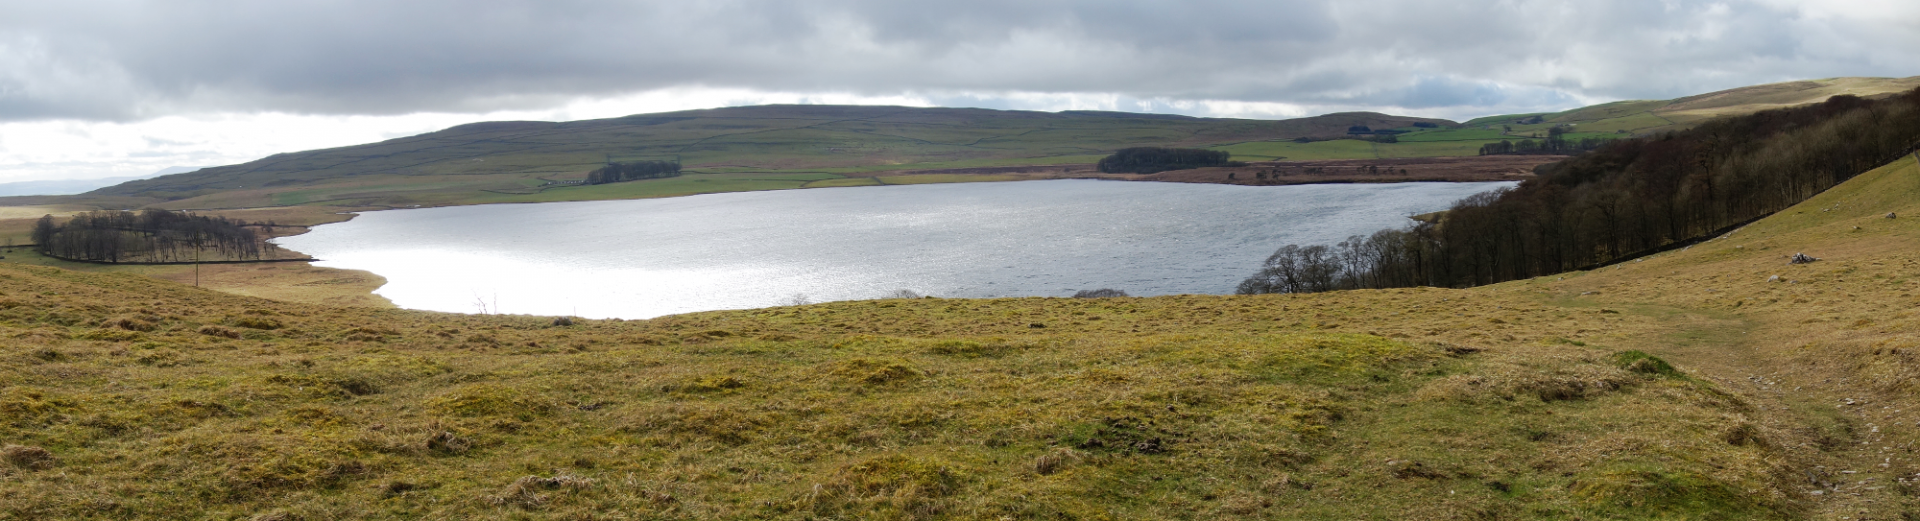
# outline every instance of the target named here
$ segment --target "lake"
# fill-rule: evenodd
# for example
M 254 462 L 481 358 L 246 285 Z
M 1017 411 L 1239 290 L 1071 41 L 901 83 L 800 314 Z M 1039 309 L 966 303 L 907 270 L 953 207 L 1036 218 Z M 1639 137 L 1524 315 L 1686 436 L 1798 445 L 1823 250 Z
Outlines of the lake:
M 1457 199 L 1514 183 L 1431 183 L 1252 186 L 1083 180 L 1056 180 L 766 191 L 638 200 L 468 206 L 371 212 L 275 242 L 320 259 L 319 266 L 372 271 L 390 281 L 376 292 L 403 307 L 439 311 L 642 318 L 695 311 L 765 307 L 792 303 L 881 298 L 902 289 L 939 297 L 1069 296 L 1078 290 L 1112 288 L 1137 296 L 1229 293 L 1271 253 L 1283 244 L 1333 244 L 1349 236 L 1409 224 L 1407 216 L 1444 209 Z

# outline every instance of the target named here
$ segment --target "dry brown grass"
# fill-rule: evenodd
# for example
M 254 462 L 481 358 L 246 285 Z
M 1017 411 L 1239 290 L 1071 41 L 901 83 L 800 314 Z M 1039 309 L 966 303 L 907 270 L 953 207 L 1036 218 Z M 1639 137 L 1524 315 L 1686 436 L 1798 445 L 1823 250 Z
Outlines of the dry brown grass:
M 108 265 L 70 262 L 45 257 L 24 248 L 16 248 L 0 262 L 55 267 L 77 271 L 139 275 L 186 285 L 194 285 L 231 294 L 293 302 L 355 307 L 393 307 L 390 301 L 372 293 L 387 282 L 384 278 L 366 271 L 318 267 L 306 262 L 289 262 L 234 264 L 208 264 L 197 267 L 190 265 Z
M 0 321 L 6 328 L 0 409 L 11 414 L 0 440 L 45 448 L 60 460 L 64 478 L 18 473 L 0 489 L 12 517 L 155 518 L 187 511 L 210 517 L 572 516 L 614 510 L 668 518 L 1290 517 L 1451 516 L 1479 512 L 1549 518 L 1711 508 L 1767 517 L 1797 512 L 1797 492 L 1772 481 L 1796 435 L 1760 429 L 1731 444 L 1723 426 L 1746 421 L 1749 406 L 1705 383 L 1623 370 L 1607 347 L 1549 342 L 1545 339 L 1656 335 L 1672 329 L 1666 322 L 1618 323 L 1612 314 L 1544 305 L 1534 296 L 1425 289 L 1302 296 L 870 301 L 555 326 L 547 318 L 456 315 L 292 304 L 243 298 L 123 275 L 0 266 Z M 1571 497 L 1567 487 L 1609 476 L 1624 490 L 1673 481 L 1760 492 L 1741 496 L 1627 498 L 1606 488 Z M 1476 376 L 1490 392 L 1438 393 L 1429 390 Z

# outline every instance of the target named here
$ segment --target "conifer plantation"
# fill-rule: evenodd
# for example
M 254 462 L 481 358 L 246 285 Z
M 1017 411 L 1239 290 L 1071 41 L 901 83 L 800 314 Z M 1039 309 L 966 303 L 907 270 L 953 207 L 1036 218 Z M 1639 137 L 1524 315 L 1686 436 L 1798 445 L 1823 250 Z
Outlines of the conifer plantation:
M 1243 294 L 1421 286 L 1466 287 L 1559 273 L 1608 264 L 1724 233 L 1735 227 L 1782 210 L 1864 172 L 1914 152 L 1920 141 L 1920 89 L 1880 100 L 1836 95 L 1823 103 L 1709 121 L 1689 130 L 1615 141 L 1572 159 L 1539 167 L 1537 176 L 1511 189 L 1477 195 L 1457 202 L 1436 221 L 1351 238 L 1336 245 L 1288 246 L 1278 251 L 1237 290 Z

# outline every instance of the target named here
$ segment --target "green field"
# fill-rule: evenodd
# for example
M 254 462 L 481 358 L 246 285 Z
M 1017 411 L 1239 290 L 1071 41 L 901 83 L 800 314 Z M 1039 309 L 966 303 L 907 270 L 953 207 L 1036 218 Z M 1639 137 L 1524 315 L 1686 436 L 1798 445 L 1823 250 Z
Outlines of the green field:
M 1261 161 L 1282 159 L 1299 160 L 1371 159 L 1379 157 L 1374 149 L 1375 143 L 1357 140 L 1345 139 L 1341 140 L 1319 141 L 1308 143 L 1297 143 L 1290 141 L 1272 141 L 1239 143 L 1212 148 L 1227 151 L 1237 160 Z
M 1444 129 L 1438 130 L 1423 130 L 1401 134 L 1395 137 L 1400 143 L 1421 142 L 1462 141 L 1496 141 L 1510 138 L 1503 135 L 1497 127 L 1491 130 L 1485 130 L 1477 128 Z

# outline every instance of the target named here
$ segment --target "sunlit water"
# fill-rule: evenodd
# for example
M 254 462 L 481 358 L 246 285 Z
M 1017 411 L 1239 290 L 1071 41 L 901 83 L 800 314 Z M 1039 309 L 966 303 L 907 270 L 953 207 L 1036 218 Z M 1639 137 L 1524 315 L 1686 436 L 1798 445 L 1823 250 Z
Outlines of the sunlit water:
M 1409 215 L 1441 210 L 1457 199 L 1511 183 L 1412 183 L 1255 187 L 1203 184 L 1059 180 L 1043 181 L 816 189 L 717 194 L 662 199 L 475 206 L 369 212 L 348 222 L 321 226 L 306 234 L 279 239 L 281 245 L 322 259 L 321 266 L 372 271 L 390 281 L 376 292 L 405 308 L 445 311 L 640 318 L 695 311 L 785 305 L 800 295 L 811 302 L 879 298 L 901 289 L 942 297 L 1068 296 L 1081 289 L 1114 288 L 1135 296 L 1229 293 L 1275 249 L 1288 243 L 1331 244 L 1349 236 L 1407 224 Z

